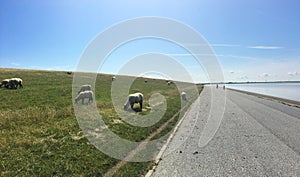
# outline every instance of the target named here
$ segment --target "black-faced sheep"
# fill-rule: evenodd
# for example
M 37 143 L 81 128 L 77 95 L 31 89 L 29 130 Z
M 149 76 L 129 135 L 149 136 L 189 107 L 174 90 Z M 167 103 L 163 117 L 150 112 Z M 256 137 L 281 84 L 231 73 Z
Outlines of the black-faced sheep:
M 85 91 L 90 90 L 91 92 L 92 88 L 91 85 L 82 85 L 79 91 L 78 90 L 78 94 Z
M 116 77 L 114 75 L 112 78 L 112 81 L 116 80 Z
M 187 92 L 181 92 L 180 96 L 181 94 L 181 99 L 185 101 L 187 100 L 186 93 Z
M 23 83 L 22 79 L 18 78 L 12 78 L 10 79 L 4 79 L 1 83 L 1 87 L 3 84 L 5 88 L 12 89 L 17 89 L 19 85 L 19 88 L 23 88 L 22 81 Z
M 23 88 L 23 86 L 22 81 L 23 83 L 22 79 L 18 78 L 11 78 L 9 82 L 10 84 L 11 82 L 11 87 L 13 87 L 17 88 L 19 85 L 19 88 Z
M 167 85 L 170 85 L 174 83 L 173 81 L 167 81 Z
M 77 104 L 79 100 L 82 100 L 82 104 L 84 104 L 84 99 L 87 98 L 89 99 L 88 103 L 93 102 L 93 92 L 90 90 L 85 90 L 87 91 L 80 92 L 78 95 L 75 99 L 75 104 Z
M 0 84 L 0 88 L 3 86 L 7 88 L 8 86 L 8 82 L 9 84 L 10 79 L 6 79 L 2 80 Z
M 140 112 L 142 109 L 143 99 L 144 97 L 142 93 L 136 92 L 138 93 L 131 94 L 129 95 L 127 100 L 125 104 L 124 105 L 124 109 L 125 111 L 128 110 L 129 105 L 130 105 L 132 110 L 133 110 L 134 103 L 139 103 L 140 107 Z

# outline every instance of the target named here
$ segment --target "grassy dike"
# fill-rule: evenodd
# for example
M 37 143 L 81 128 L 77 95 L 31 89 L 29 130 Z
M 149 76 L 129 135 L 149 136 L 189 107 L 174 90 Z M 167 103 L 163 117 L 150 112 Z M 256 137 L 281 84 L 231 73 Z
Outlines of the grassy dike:
M 84 137 L 74 114 L 72 100 L 72 81 L 73 77 L 65 72 L 41 71 L 6 69 L 0 69 L 0 79 L 19 77 L 23 79 L 24 85 L 23 89 L 12 90 L 0 88 L 0 176 L 101 176 L 121 161 L 113 158 L 112 158 L 98 150 Z M 99 110 L 105 122 L 110 129 L 121 137 L 133 141 L 141 141 L 145 139 L 181 109 L 181 104 L 178 90 L 174 84 L 169 86 L 162 80 L 149 79 L 146 85 L 143 78 L 137 78 L 131 87 L 131 92 L 139 91 L 143 93 L 145 97 L 144 106 L 148 106 L 148 100 L 151 95 L 158 92 L 165 96 L 167 103 L 167 110 L 161 119 L 155 125 L 144 128 L 132 126 L 121 120 L 116 113 L 111 102 L 111 75 L 98 75 L 96 82 L 95 92 L 95 96 Z M 153 162 L 144 162 L 142 163 L 127 163 L 114 173 L 114 176 L 143 176 L 151 166 Z M 157 138 L 169 132 L 174 126 L 180 117 L 178 116 L 154 137 Z M 189 105 L 196 97 L 195 93 L 188 93 Z M 141 114 L 148 114 L 150 110 L 144 110 Z M 202 86 L 198 86 L 199 93 L 202 89 Z M 185 83 L 188 89 L 191 84 Z

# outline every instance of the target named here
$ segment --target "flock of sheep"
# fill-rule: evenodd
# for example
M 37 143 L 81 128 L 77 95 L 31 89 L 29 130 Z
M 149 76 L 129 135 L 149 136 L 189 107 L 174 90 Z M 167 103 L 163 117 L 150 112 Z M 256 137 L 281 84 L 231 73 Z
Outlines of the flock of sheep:
M 3 86 L 8 89 L 17 89 L 19 86 L 19 88 L 23 88 L 23 83 L 22 79 L 18 78 L 13 78 L 9 79 L 5 79 L 1 81 L 0 86 L 1 87 Z
M 92 86 L 90 85 L 82 85 L 79 90 L 78 93 L 77 97 L 75 99 L 75 104 L 79 103 L 77 102 L 81 100 L 83 105 L 86 98 L 88 98 L 88 103 L 93 102 L 93 95 Z M 140 110 L 142 110 L 143 105 L 143 101 L 144 97 L 142 93 L 138 92 L 137 93 L 131 94 L 129 95 L 125 104 L 124 105 L 124 110 L 128 110 L 129 106 L 130 106 L 132 110 L 135 103 L 139 103 L 140 107 Z M 8 89 L 12 89 L 23 88 L 23 83 L 22 79 L 18 78 L 13 78 L 9 79 L 5 79 L 0 83 L 0 87 L 4 86 L 4 87 Z M 186 101 L 187 99 L 186 94 L 185 92 L 181 92 L 181 99 Z M 173 83 L 172 81 L 167 81 L 168 86 L 169 85 Z M 114 75 L 112 78 L 112 81 L 116 80 L 116 78 Z M 149 81 L 145 80 L 145 84 L 146 83 Z
M 139 110 L 142 111 L 144 96 L 142 93 L 138 92 L 136 93 L 135 93 L 128 95 L 126 102 L 124 105 L 124 110 L 127 111 L 128 111 L 130 105 L 132 111 L 135 103 L 139 103 Z M 88 98 L 88 103 L 92 102 L 93 100 L 93 95 L 92 86 L 90 85 L 82 85 L 79 90 L 78 93 L 77 97 L 75 99 L 75 104 L 79 103 L 77 102 L 81 100 L 82 100 L 82 104 L 84 104 L 84 99 L 87 98 Z M 187 101 L 187 97 L 186 92 L 181 92 L 181 94 L 180 95 L 182 100 Z M 168 85 L 173 84 L 173 82 L 171 81 L 166 81 Z M 111 81 L 115 81 L 117 77 L 113 76 Z M 145 84 L 146 83 L 149 81 L 145 80 Z

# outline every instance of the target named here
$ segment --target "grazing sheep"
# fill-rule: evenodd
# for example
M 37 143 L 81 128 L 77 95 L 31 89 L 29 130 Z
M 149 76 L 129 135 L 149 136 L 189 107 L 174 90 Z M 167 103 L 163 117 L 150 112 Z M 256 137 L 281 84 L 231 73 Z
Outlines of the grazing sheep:
M 181 92 L 181 99 L 185 101 L 187 101 L 186 92 Z
M 92 88 L 91 85 L 82 85 L 78 93 L 78 94 L 85 91 L 90 90 L 91 92 Z
M 169 85 L 174 84 L 174 82 L 172 81 L 168 81 L 167 79 L 166 83 Z
M 16 80 L 9 80 L 8 84 L 7 82 L 6 88 L 11 89 L 17 89 L 18 83 L 18 81 Z
M 17 89 L 19 85 L 19 88 L 23 88 L 22 81 L 22 79 L 18 78 L 12 78 L 10 79 L 4 79 L 1 83 L 1 84 L 0 88 L 3 84 L 5 88 L 10 89 Z
M 19 85 L 19 88 L 23 88 L 22 82 L 23 82 L 21 78 L 12 78 L 11 77 L 10 82 L 14 84 L 14 85 L 16 89 Z
M 93 102 L 93 92 L 90 90 L 85 90 L 87 91 L 80 92 L 78 95 L 75 99 L 75 104 L 77 104 L 79 100 L 82 100 L 82 104 L 84 104 L 84 99 L 87 98 L 89 99 L 88 103 Z
M 73 73 L 70 71 L 68 71 L 67 74 L 70 75 Z
M 142 110 L 143 99 L 144 97 L 142 93 L 136 92 L 138 93 L 131 94 L 129 95 L 127 100 L 125 104 L 124 105 L 124 110 L 128 110 L 129 105 L 130 105 L 132 110 L 133 110 L 134 103 L 139 103 L 140 105 L 140 110 Z
M 146 80 L 143 82 L 148 83 L 148 81 Z
M 116 80 L 116 77 L 114 75 L 112 78 L 112 81 Z
M 8 88 L 8 84 L 10 80 L 11 79 L 6 79 L 2 80 L 0 84 L 0 88 L 3 86 L 7 88 Z

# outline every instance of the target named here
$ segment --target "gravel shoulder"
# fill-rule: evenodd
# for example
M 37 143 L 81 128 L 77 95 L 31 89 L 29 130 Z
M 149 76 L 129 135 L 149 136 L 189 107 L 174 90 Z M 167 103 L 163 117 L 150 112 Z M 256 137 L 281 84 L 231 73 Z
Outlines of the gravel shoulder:
M 192 106 L 189 112 L 184 119 L 163 154 L 152 176 L 300 176 L 300 108 L 290 103 L 286 104 L 283 100 L 271 99 L 265 99 L 260 96 L 251 94 L 247 94 L 231 90 L 225 90 L 209 87 L 205 87 L 202 93 L 198 99 Z M 199 140 L 204 130 L 210 114 L 224 110 L 223 118 L 218 130 L 211 141 L 207 145 L 202 148 L 199 144 Z M 221 108 L 217 109 L 218 105 L 214 105 L 212 112 L 210 112 L 212 105 L 212 95 L 214 95 L 214 99 L 223 99 L 226 94 L 226 102 L 225 109 L 222 108 L 222 101 L 215 100 L 213 104 L 219 104 Z

